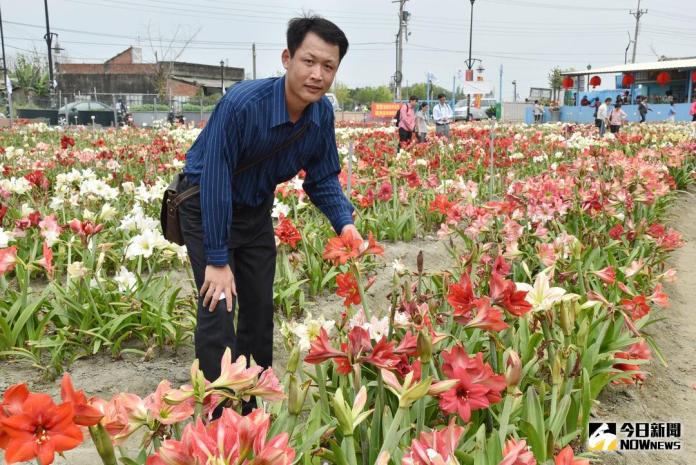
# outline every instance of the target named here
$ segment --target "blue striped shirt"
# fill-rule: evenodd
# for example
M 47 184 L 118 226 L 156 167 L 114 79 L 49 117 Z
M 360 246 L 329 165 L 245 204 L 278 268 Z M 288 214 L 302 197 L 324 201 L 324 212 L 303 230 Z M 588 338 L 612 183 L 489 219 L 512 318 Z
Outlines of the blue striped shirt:
M 333 108 L 326 97 L 308 106 L 299 120 L 294 124 L 290 121 L 285 98 L 285 77 L 241 82 L 230 88 L 216 106 L 207 124 L 187 153 L 184 172 L 192 184 L 201 184 L 200 197 L 207 264 L 221 266 L 228 263 L 228 247 L 229 233 L 232 222 L 232 205 L 260 206 L 266 198 L 274 192 L 277 185 L 294 177 L 303 168 L 306 173 L 303 188 L 313 202 L 327 217 L 338 234 L 346 224 L 352 224 L 353 207 L 343 193 L 338 178 L 340 167 L 335 138 Z M 289 139 L 306 124 L 308 128 L 303 136 L 283 151 L 233 177 L 232 172 L 269 153 Z

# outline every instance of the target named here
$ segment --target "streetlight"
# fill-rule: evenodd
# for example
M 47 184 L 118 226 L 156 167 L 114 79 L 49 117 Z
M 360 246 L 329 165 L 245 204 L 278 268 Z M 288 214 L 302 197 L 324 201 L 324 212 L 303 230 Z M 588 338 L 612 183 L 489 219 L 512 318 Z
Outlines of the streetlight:
M 470 29 L 469 52 L 469 56 L 466 62 L 467 68 L 469 72 L 467 74 L 467 80 L 472 77 L 471 71 L 473 67 L 473 63 L 478 60 L 472 59 L 472 45 L 473 23 L 473 7 L 476 0 L 470 0 L 471 7 L 470 16 Z M 467 99 L 468 103 L 467 108 L 467 121 L 469 121 L 471 115 L 470 111 L 471 101 L 471 94 L 469 91 Z
M 225 94 L 224 81 L 224 60 L 221 60 L 220 63 L 220 72 L 221 86 L 221 90 L 223 95 Z
M 513 90 L 514 93 L 513 98 L 513 102 L 516 103 L 517 99 L 517 94 L 516 87 L 517 85 L 516 80 L 513 80 L 512 83 L 514 87 Z

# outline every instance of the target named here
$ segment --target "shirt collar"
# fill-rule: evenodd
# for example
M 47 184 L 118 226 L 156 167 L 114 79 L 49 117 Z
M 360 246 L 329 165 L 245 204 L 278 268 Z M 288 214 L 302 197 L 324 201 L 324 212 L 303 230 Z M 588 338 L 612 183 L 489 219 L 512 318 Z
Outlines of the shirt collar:
M 276 127 L 290 122 L 285 96 L 285 75 L 275 81 L 273 85 L 273 102 L 271 120 L 271 128 Z M 318 127 L 320 124 L 320 111 L 319 102 L 308 105 L 299 121 L 308 120 Z

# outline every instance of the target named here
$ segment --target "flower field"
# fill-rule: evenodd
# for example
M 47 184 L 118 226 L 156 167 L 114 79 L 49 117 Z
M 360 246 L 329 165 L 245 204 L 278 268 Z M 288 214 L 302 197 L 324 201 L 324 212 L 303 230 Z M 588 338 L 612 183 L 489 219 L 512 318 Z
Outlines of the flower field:
M 667 267 L 667 256 L 684 244 L 680 233 L 665 223 L 679 192 L 694 183 L 696 143 L 687 124 L 629 126 L 621 135 L 596 139 L 590 126 L 503 126 L 465 125 L 454 128 L 452 142 L 434 140 L 397 153 L 393 128 L 343 127 L 335 132 L 345 167 L 340 178 L 357 210 L 356 225 L 370 242 L 364 253 L 359 242 L 338 238 L 304 194 L 301 176 L 277 188 L 274 210 L 278 256 L 274 300 L 288 361 L 282 372 L 267 371 L 226 354 L 218 380 L 205 380 L 195 361 L 190 367 L 190 382 L 178 387 L 163 379 L 156 391 L 142 397 L 125 391 L 107 400 L 88 396 L 64 374 L 59 400 L 19 384 L 6 389 L 0 405 L 0 447 L 8 464 L 31 459 L 49 465 L 58 453 L 69 454 L 89 436 L 104 463 L 146 464 L 361 465 L 582 465 L 593 456 L 584 451 L 590 414 L 601 391 L 612 383 L 639 384 L 649 376 L 643 365 L 663 358 L 648 329 L 670 306 L 664 285 L 676 280 L 676 271 Z M 39 124 L 0 131 L 0 362 L 23 361 L 56 378 L 77 359 L 99 353 L 148 355 L 159 348 L 190 345 L 197 307 L 185 249 L 163 239 L 159 227 L 160 198 L 171 177 L 183 167 L 185 153 L 199 130 L 182 128 L 59 131 Z M 409 241 L 428 235 L 437 236 L 455 265 L 443 272 L 425 272 L 422 258 L 413 266 L 395 260 L 384 277 L 383 252 L 393 241 Z M 342 312 L 306 313 L 307 303 L 335 294 L 342 300 Z M 377 280 L 388 282 L 389 298 L 374 303 L 365 294 Z M 241 417 L 241 402 L 253 396 L 263 400 L 252 414 Z M 219 419 L 211 420 L 212 410 L 223 401 L 228 407 Z

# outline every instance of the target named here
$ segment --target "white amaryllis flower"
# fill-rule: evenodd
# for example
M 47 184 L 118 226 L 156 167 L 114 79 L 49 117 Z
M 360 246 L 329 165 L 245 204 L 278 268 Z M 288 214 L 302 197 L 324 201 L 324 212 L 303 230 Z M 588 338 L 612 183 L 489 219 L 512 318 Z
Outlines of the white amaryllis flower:
M 14 241 L 14 237 L 12 233 L 4 230 L 1 226 L 0 229 L 0 248 L 4 248 L 8 247 L 9 242 L 10 242 Z
M 550 281 L 547 274 L 548 268 L 540 272 L 536 277 L 534 287 L 527 283 L 516 283 L 517 290 L 528 291 L 525 300 L 533 306 L 532 311 L 543 311 L 549 309 L 567 293 L 565 289 L 558 287 L 550 287 Z
M 161 248 L 166 247 L 168 243 L 159 231 L 149 230 L 131 238 L 126 250 L 126 258 L 131 259 L 141 256 L 145 258 L 150 258 L 155 250 Z
M 327 320 L 320 316 L 319 318 L 313 320 L 311 313 L 308 312 L 302 323 L 289 323 L 288 326 L 292 333 L 297 339 L 300 350 L 304 351 L 308 351 L 311 345 L 311 341 L 318 337 L 322 328 L 330 335 L 335 325 L 334 321 Z
M 290 207 L 287 205 L 283 203 L 276 198 L 274 200 L 274 204 L 273 209 L 271 215 L 274 218 L 279 218 L 281 213 L 282 214 L 286 217 L 287 217 L 289 212 L 290 212 Z
M 103 221 L 108 221 L 114 218 L 115 218 L 118 213 L 119 212 L 108 203 L 105 203 L 102 207 L 100 212 L 99 214 L 99 218 Z
M 118 274 L 114 276 L 114 281 L 118 284 L 119 291 L 124 292 L 131 292 L 135 290 L 137 283 L 137 279 L 135 274 L 129 271 L 122 265 Z
M 67 273 L 69 278 L 73 279 L 77 279 L 82 278 L 86 276 L 88 271 L 84 266 L 84 264 L 80 261 L 76 261 L 71 263 L 67 266 Z
M 392 267 L 394 272 L 398 274 L 399 274 L 405 271 L 406 269 L 405 265 L 399 259 L 395 259 L 392 263 Z
M 0 179 L 0 191 L 4 190 L 13 194 L 21 195 L 31 191 L 32 185 L 29 181 L 22 177 L 18 178 L 12 177 L 8 179 Z

